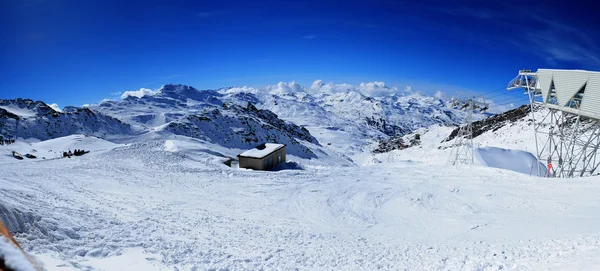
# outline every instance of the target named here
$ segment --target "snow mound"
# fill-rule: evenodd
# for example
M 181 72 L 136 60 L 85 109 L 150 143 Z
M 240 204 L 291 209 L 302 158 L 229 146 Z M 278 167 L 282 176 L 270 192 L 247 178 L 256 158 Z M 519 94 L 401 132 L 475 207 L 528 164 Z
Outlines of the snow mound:
M 168 152 L 177 152 L 178 150 L 177 146 L 175 144 L 172 140 L 166 140 L 164 144 L 164 150 Z
M 537 160 L 534 155 L 528 152 L 520 150 L 506 149 L 494 147 L 485 147 L 483 148 L 476 148 L 474 151 L 474 157 L 477 163 L 480 165 L 497 168 L 505 169 L 526 174 L 535 174 L 537 171 L 537 167 L 535 164 Z M 540 163 L 540 175 L 544 175 L 547 170 L 546 166 Z

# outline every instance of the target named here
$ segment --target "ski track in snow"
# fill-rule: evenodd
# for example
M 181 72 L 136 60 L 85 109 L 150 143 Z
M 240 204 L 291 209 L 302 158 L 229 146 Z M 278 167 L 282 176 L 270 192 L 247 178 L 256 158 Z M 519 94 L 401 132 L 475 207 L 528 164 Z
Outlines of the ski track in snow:
M 551 180 L 490 168 L 453 169 L 416 162 L 401 162 L 360 167 L 310 167 L 305 170 L 262 172 L 235 169 L 200 163 L 189 163 L 182 154 L 164 151 L 164 140 L 90 153 L 81 157 L 24 163 L 4 163 L 0 176 L 0 184 L 11 183 L 0 188 L 0 201 L 33 214 L 36 218 L 31 229 L 15 236 L 27 251 L 59 258 L 78 269 L 93 269 L 93 259 L 117 257 L 127 249 L 143 248 L 149 262 L 158 262 L 167 269 L 194 270 L 216 269 L 222 270 L 480 270 L 517 269 L 588 269 L 600 263 L 595 257 L 600 251 L 599 219 L 600 205 L 598 178 Z M 58 266 L 46 266 L 52 271 Z

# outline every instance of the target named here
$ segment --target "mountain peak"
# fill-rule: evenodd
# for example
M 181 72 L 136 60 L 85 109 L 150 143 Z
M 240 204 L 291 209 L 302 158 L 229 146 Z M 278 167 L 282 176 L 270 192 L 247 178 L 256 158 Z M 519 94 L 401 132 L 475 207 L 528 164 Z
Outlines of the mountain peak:
M 198 92 L 198 90 L 190 86 L 181 84 L 167 84 L 163 86 L 159 89 L 160 94 L 161 93 L 166 93 L 164 94 L 171 93 L 181 93 L 179 94 L 190 92 Z
M 171 98 L 184 101 L 188 99 L 216 104 L 223 104 L 217 98 L 223 96 L 216 91 L 212 90 L 199 90 L 193 87 L 187 85 L 177 84 L 167 84 L 159 89 L 158 94 L 159 96 Z

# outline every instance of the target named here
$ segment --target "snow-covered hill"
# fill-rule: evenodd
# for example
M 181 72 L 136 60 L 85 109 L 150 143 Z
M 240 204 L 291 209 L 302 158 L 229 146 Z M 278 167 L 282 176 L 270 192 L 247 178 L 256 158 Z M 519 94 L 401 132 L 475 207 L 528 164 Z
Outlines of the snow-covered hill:
M 200 139 L 229 148 L 240 149 L 245 149 L 253 147 L 264 142 L 276 142 L 288 145 L 287 149 L 289 154 L 306 159 L 319 157 L 304 142 L 318 146 L 320 142 L 311 135 L 309 131 L 290 122 L 283 121 L 270 111 L 257 109 L 250 103 L 237 103 L 225 102 L 220 99 L 224 96 L 213 90 L 198 90 L 192 87 L 183 85 L 166 85 L 151 95 L 129 96 L 121 101 L 107 101 L 90 108 L 108 115 L 121 118 L 133 126 L 150 133 L 162 135 L 168 139 L 168 134 L 185 136 Z
M 0 138 L 12 139 L 15 138 L 22 138 L 26 139 L 33 138 L 42 140 L 77 134 L 87 134 L 107 138 L 112 138 L 124 135 L 134 134 L 134 131 L 130 125 L 116 118 L 111 117 L 86 108 L 73 108 L 66 112 L 57 112 L 42 101 L 34 101 L 27 99 L 16 99 L 12 100 L 0 100 Z
M 9 154 L 13 151 L 20 153 L 22 155 L 31 154 L 37 157 L 34 159 L 25 159 L 21 162 L 35 162 L 40 160 L 38 159 L 54 159 L 63 157 L 63 152 L 73 151 L 77 149 L 94 152 L 113 149 L 123 145 L 113 143 L 93 136 L 77 134 L 41 141 L 30 140 L 29 142 L 19 140 L 14 143 L 0 147 L 0 151 L 5 155 L 0 155 L 0 164 L 11 162 L 13 162 L 14 158 L 5 154 Z

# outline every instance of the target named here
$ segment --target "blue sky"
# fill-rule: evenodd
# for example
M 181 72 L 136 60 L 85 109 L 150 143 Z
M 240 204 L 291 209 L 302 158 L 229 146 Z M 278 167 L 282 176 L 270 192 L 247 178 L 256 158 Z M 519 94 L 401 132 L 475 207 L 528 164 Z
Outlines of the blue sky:
M 155 89 L 166 83 L 188 84 L 200 89 L 245 85 L 259 87 L 293 80 L 307 87 L 317 78 L 327 82 L 357 84 L 361 82 L 382 81 L 402 89 L 406 86 L 429 93 L 440 90 L 452 95 L 458 91 L 471 91 L 483 93 L 505 86 L 516 74 L 519 69 L 555 68 L 600 70 L 599 32 L 596 7 L 573 3 L 490 1 L 226 1 L 94 1 L 33 0 L 23 1 L 0 1 L 1 40 L 0 46 L 3 68 L 0 74 L 0 98 L 24 97 L 62 105 L 79 105 L 117 96 L 119 92 L 144 88 Z M 497 97 L 498 103 L 523 96 L 516 93 Z

